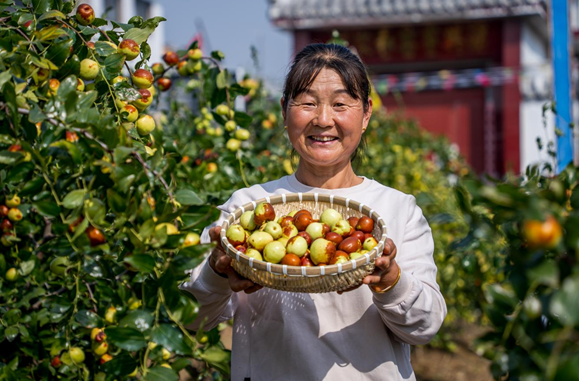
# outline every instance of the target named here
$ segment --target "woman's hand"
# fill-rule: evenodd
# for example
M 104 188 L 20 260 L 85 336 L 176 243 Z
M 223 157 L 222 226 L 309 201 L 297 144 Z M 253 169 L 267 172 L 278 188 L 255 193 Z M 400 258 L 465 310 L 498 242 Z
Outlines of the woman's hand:
M 217 274 L 228 278 L 231 290 L 235 292 L 244 291 L 248 294 L 255 292 L 262 288 L 262 287 L 241 276 L 230 266 L 231 262 L 231 258 L 226 254 L 220 243 L 220 236 L 221 226 L 216 226 L 218 227 L 211 228 L 209 232 L 210 236 L 212 242 L 217 242 L 216 246 L 213 250 L 209 258 L 209 265 Z
M 396 246 L 389 237 L 386 241 L 382 256 L 376 258 L 374 272 L 363 279 L 363 284 L 367 284 L 375 291 L 381 291 L 393 285 L 397 280 L 399 273 L 399 267 L 395 260 L 397 252 Z

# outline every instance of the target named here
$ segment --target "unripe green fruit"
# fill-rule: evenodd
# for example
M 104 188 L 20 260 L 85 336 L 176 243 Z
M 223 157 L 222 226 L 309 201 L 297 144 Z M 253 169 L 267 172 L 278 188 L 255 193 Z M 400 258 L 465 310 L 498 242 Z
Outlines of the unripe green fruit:
M 219 115 L 225 116 L 229 114 L 230 109 L 227 105 L 221 104 L 216 107 L 215 112 Z
M 199 234 L 191 232 L 192 233 L 188 233 L 183 243 L 182 247 L 194 246 L 199 244 L 200 240 L 200 238 Z
M 241 143 L 239 140 L 235 139 L 232 138 L 227 141 L 226 146 L 227 149 L 233 152 L 238 151 L 241 145 Z
M 162 351 L 162 356 L 163 360 L 168 360 L 171 356 L 171 354 L 167 349 L 163 348 L 162 347 L 161 353 Z
M 55 274 L 59 276 L 61 276 L 65 275 L 66 271 L 70 264 L 70 263 L 67 257 L 56 257 L 56 258 L 52 260 L 50 266 L 50 270 Z
M 8 269 L 5 275 L 6 280 L 10 282 L 13 282 L 17 280 L 19 276 L 19 274 L 16 268 L 12 268 Z
M 234 137 L 239 140 L 242 141 L 248 140 L 250 136 L 250 132 L 246 129 L 240 128 L 241 129 L 237 129 L 234 134 Z
M 83 59 L 80 63 L 80 77 L 85 80 L 94 80 L 97 76 L 99 73 L 99 64 L 95 61 L 91 59 L 85 58 L 87 59 Z
M 125 77 L 120 75 L 112 79 L 112 81 L 111 81 L 113 85 L 119 83 L 123 82 L 127 82 L 129 80 Z
M 18 221 L 22 220 L 23 216 L 21 211 L 17 208 L 11 208 L 8 213 L 8 218 L 13 222 L 18 222 Z
M 193 60 L 197 61 L 201 59 L 203 55 L 201 49 L 190 49 L 188 52 L 188 57 L 192 60 Z
M 155 120 L 149 115 L 144 114 L 146 115 L 141 115 L 136 122 L 136 124 L 137 132 L 142 136 L 150 134 L 155 128 Z
M 235 121 L 231 120 L 228 120 L 225 124 L 225 128 L 228 132 L 232 132 L 236 129 L 237 125 Z
M 136 107 L 132 105 L 127 104 L 122 107 L 120 111 L 124 114 L 122 118 L 128 122 L 134 122 L 138 119 L 139 115 L 139 113 Z
M 116 315 L 117 311 L 116 308 L 111 306 L 112 307 L 109 307 L 105 313 L 105 319 L 107 323 L 112 324 L 116 321 Z
M 79 364 L 84 362 L 85 358 L 85 354 L 83 350 L 81 348 L 77 347 L 74 347 L 70 348 L 69 353 L 71 359 L 75 364 Z
M 108 345 L 104 340 L 103 342 L 97 343 L 93 343 L 92 348 L 94 354 L 98 356 L 101 356 L 108 352 Z
M 159 75 L 163 73 L 164 71 L 164 67 L 162 63 L 156 63 L 152 65 L 152 70 L 155 75 Z
M 94 381 L 106 381 L 106 374 L 103 372 L 98 372 L 94 377 Z

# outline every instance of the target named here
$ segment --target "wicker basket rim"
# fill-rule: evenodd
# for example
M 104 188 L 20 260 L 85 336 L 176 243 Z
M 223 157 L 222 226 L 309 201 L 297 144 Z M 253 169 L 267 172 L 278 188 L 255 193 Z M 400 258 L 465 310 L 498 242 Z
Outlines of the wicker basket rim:
M 229 256 L 255 270 L 266 271 L 277 275 L 304 277 L 313 277 L 329 275 L 337 275 L 373 263 L 376 257 L 381 255 L 387 238 L 387 229 L 384 221 L 375 210 L 362 203 L 344 197 L 315 193 L 303 193 L 286 193 L 267 197 L 252 201 L 239 207 L 230 214 L 222 224 L 220 236 L 222 245 Z M 377 246 L 360 258 L 351 260 L 345 263 L 331 265 L 310 267 L 281 265 L 263 261 L 255 260 L 238 251 L 231 245 L 226 237 L 226 230 L 231 225 L 246 211 L 254 210 L 259 203 L 264 202 L 275 204 L 294 202 L 312 202 L 319 203 L 329 203 L 331 208 L 335 204 L 344 206 L 348 209 L 353 209 L 364 215 L 371 217 L 378 226 L 382 234 Z

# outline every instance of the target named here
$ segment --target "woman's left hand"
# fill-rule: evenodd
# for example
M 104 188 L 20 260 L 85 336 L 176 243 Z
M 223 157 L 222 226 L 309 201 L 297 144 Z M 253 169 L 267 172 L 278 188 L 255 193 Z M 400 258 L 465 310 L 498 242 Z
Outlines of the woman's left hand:
M 363 283 L 369 285 L 372 290 L 380 292 L 395 283 L 399 274 L 399 268 L 395 259 L 397 252 L 396 246 L 392 240 L 388 238 L 386 241 L 382 256 L 376 258 L 374 272 L 363 279 Z
M 398 275 L 398 266 L 395 260 L 397 252 L 396 246 L 392 240 L 388 238 L 386 241 L 382 256 L 375 259 L 375 268 L 372 274 L 365 277 L 362 284 L 353 287 L 343 291 L 339 291 L 338 294 L 356 289 L 363 284 L 367 284 L 374 290 L 380 291 L 391 285 L 395 282 Z

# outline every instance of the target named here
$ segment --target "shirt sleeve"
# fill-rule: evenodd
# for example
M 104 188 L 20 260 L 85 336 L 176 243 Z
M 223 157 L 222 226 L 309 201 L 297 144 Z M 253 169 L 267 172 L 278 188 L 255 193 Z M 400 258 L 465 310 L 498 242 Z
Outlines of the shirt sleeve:
M 397 246 L 397 253 L 396 260 L 401 270 L 401 276 L 398 283 L 389 291 L 382 294 L 373 292 L 373 299 L 386 326 L 403 342 L 414 345 L 428 343 L 438 331 L 442 324 L 447 313 L 446 304 L 436 281 L 437 268 L 433 260 L 434 244 L 431 229 L 412 195 L 411 199 L 403 242 L 394 242 Z
M 220 323 L 233 318 L 237 307 L 237 295 L 233 293 L 230 288 L 228 279 L 217 274 L 210 266 L 207 257 L 200 265 L 193 269 L 189 280 L 181 285 L 181 289 L 188 291 L 196 298 L 199 308 L 196 319 L 187 328 L 196 330 L 203 326 L 203 329 L 208 330 L 214 328 Z M 201 235 L 201 243 L 210 243 L 210 239 L 208 231 L 212 227 L 220 225 L 227 213 L 220 207 L 222 210 L 220 218 L 215 222 L 205 228 Z

